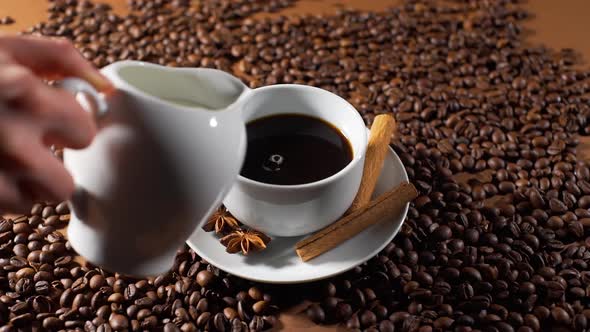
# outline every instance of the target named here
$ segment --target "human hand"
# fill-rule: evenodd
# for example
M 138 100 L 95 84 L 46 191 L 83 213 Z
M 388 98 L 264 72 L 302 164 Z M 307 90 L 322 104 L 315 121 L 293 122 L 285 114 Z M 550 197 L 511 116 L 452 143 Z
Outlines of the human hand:
M 43 79 L 53 80 L 68 77 L 78 77 L 91 83 L 97 90 L 104 91 L 111 89 L 110 82 L 77 52 L 70 42 L 63 40 L 18 36 L 0 36 L 0 211 L 9 212 L 26 212 L 35 200 L 61 201 L 68 199 L 74 189 L 74 184 L 70 175 L 59 160 L 47 149 L 51 145 L 72 148 L 83 148 L 90 144 L 96 132 L 96 128 L 91 115 L 83 110 L 71 93 L 45 85 Z

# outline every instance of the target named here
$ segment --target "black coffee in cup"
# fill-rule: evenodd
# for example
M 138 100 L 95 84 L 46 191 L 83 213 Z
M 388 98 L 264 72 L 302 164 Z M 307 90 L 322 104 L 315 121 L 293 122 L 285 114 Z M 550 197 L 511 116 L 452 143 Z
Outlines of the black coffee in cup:
M 247 124 L 247 154 L 241 172 L 242 176 L 260 182 L 281 185 L 294 185 L 315 182 L 331 176 L 343 169 L 353 159 L 353 151 L 350 143 L 338 128 L 318 118 L 297 114 L 279 114 L 255 120 Z

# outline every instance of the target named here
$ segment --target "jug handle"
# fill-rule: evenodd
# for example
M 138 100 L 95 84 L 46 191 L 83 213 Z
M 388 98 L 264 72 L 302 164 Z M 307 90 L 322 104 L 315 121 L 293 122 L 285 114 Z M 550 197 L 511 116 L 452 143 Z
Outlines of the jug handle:
M 83 109 L 92 115 L 96 122 L 107 113 L 108 109 L 107 103 L 105 97 L 100 93 L 89 83 L 83 79 L 75 78 L 67 78 L 57 82 L 56 87 L 60 88 L 73 94 L 76 99 Z
M 77 101 L 84 110 L 92 115 L 93 119 L 97 123 L 103 116 L 107 114 L 108 106 L 104 95 L 98 92 L 93 86 L 83 79 L 75 78 L 67 78 L 57 82 L 56 87 L 71 93 L 75 97 Z M 88 194 L 84 188 L 76 186 L 76 189 L 70 200 L 70 208 L 75 215 L 82 220 L 86 220 L 88 215 Z

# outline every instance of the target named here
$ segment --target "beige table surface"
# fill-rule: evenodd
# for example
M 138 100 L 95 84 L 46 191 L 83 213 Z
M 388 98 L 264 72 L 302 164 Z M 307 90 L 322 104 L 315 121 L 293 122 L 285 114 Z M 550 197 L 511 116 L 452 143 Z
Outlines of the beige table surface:
M 533 18 L 526 23 L 526 27 L 529 31 L 527 39 L 531 44 L 544 44 L 552 48 L 572 48 L 580 52 L 585 60 L 584 66 L 587 67 L 590 60 L 590 38 L 588 34 L 590 30 L 590 20 L 587 15 L 590 11 L 590 0 L 529 0 L 524 6 L 533 14 Z M 0 31 L 14 33 L 22 30 L 46 18 L 47 0 L 0 0 L 0 18 L 9 15 L 16 20 L 15 24 L 4 26 L 0 25 Z M 378 11 L 400 2 L 397 0 L 300 0 L 296 7 L 283 10 L 280 14 L 317 13 L 323 13 L 330 14 L 340 7 L 345 7 L 366 10 Z M 343 331 L 346 329 L 330 326 L 317 326 L 306 319 L 304 315 L 298 313 L 304 305 L 300 305 L 281 315 L 281 325 L 280 330 L 317 332 L 324 331 Z M 97 0 L 96 2 L 110 3 L 118 13 L 125 13 L 127 0 Z M 584 137 L 578 151 L 579 156 L 585 156 L 590 155 L 590 139 Z

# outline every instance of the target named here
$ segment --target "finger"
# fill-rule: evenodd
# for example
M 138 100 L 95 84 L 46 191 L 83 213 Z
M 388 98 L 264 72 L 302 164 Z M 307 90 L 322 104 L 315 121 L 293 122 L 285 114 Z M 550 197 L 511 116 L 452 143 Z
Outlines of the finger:
M 75 188 L 73 179 L 62 163 L 47 149 L 41 146 L 37 146 L 37 151 L 32 158 L 28 158 L 25 163 L 28 167 L 28 172 L 22 178 L 31 186 L 31 191 L 37 195 L 42 195 L 46 200 L 53 201 L 63 201 L 69 199 Z
M 74 191 L 74 181 L 69 172 L 65 169 L 64 165 L 47 150 L 45 149 L 39 149 L 39 154 L 31 163 L 31 176 L 26 178 L 33 183 L 40 186 L 34 191 L 46 197 L 50 201 L 58 202 L 68 200 Z
M 31 87 L 36 79 L 32 72 L 26 68 L 20 65 L 12 63 L 0 64 L 0 100 L 7 101 L 12 101 L 21 98 L 27 94 L 27 92 Z
M 45 113 L 47 121 L 45 123 L 45 132 L 41 139 L 47 146 L 52 145 L 77 149 L 83 148 L 89 145 L 97 132 L 96 124 L 92 115 L 81 107 L 73 95 L 65 91 L 45 86 L 44 88 L 39 90 L 36 98 L 30 99 L 31 107 L 45 107 Z
M 36 135 L 33 128 L 25 126 L 23 122 L 15 122 L 10 118 L 11 114 L 7 113 L 5 109 L 0 109 L 0 139 L 2 143 L 0 146 L 0 207 L 9 210 L 14 213 L 21 212 L 21 208 L 29 208 L 33 200 L 29 190 L 25 191 L 21 190 L 20 173 L 24 172 L 27 168 L 21 160 L 20 154 L 27 152 L 27 145 L 35 141 Z
M 1 165 L 2 171 L 16 181 L 20 196 L 18 200 L 28 202 L 40 197 L 52 201 L 65 200 L 70 196 L 74 188 L 73 180 L 61 162 L 52 154 L 50 150 L 42 145 L 40 140 L 41 130 L 36 124 L 30 121 L 20 112 L 0 112 L 0 137 L 2 141 L 0 155 L 13 165 Z M 7 197 L 13 197 L 14 202 L 14 195 Z
M 53 79 L 61 78 L 69 76 L 78 77 L 83 79 L 95 86 L 98 90 L 105 91 L 112 89 L 111 83 L 78 52 L 71 43 L 65 39 L 53 39 L 29 36 L 0 36 L 0 48 L 17 62 L 29 68 L 37 74 Z
M 95 124 L 90 114 L 85 111 L 71 94 L 65 91 L 53 88 L 45 84 L 35 77 L 28 69 L 16 64 L 0 65 L 0 100 L 12 101 L 22 112 L 12 111 L 7 113 L 17 113 L 11 115 L 6 113 L 5 117 L 12 116 L 12 121 L 18 120 L 14 117 L 20 117 L 18 121 L 28 121 L 42 127 L 44 133 L 41 138 L 47 140 L 47 144 L 58 144 L 65 147 L 80 148 L 87 146 L 92 140 L 96 132 Z M 6 119 L 6 123 L 10 123 L 10 119 Z
M 41 129 L 31 120 L 31 116 L 27 114 L 22 114 L 22 112 L 16 112 L 2 108 L 0 108 L 0 155 L 2 159 L 0 167 L 3 170 L 17 171 L 25 168 L 21 155 L 33 153 L 33 151 L 28 150 L 34 144 L 40 145 Z
M 8 63 L 12 63 L 14 62 L 10 55 L 5 52 L 4 51 L 0 49 L 0 65 Z

